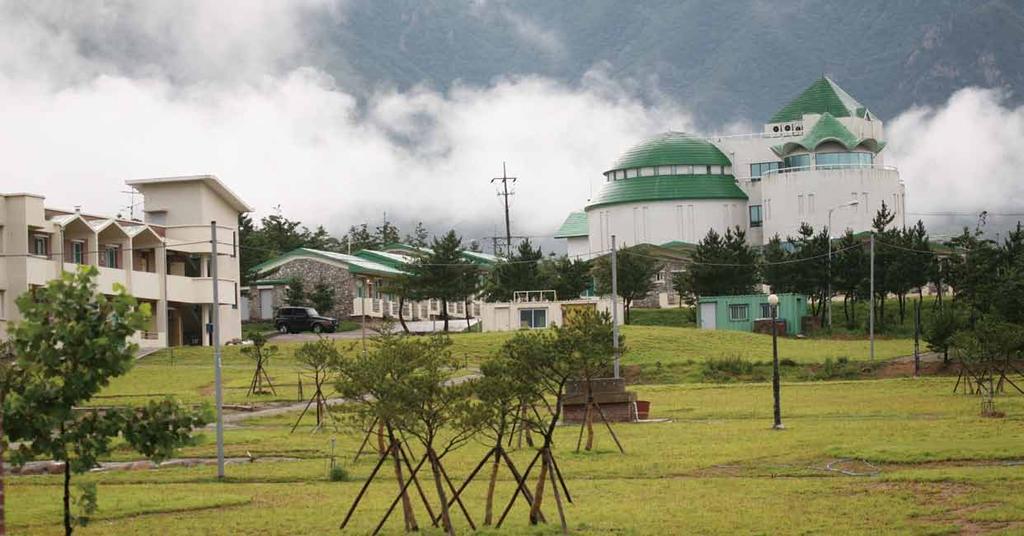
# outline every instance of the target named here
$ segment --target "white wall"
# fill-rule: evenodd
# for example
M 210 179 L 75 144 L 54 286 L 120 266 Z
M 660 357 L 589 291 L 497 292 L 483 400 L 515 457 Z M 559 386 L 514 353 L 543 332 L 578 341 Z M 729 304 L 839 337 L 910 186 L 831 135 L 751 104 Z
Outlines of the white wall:
M 597 207 L 587 211 L 589 223 L 589 249 L 596 254 L 610 250 L 610 235 L 614 234 L 619 247 L 635 245 L 640 243 L 661 244 L 672 241 L 697 242 L 712 228 L 719 232 L 725 232 L 726 228 L 736 226 L 746 229 L 749 220 L 747 202 L 739 199 L 707 200 L 692 200 L 640 202 Z
M 904 197 L 905 189 L 896 170 L 875 167 L 825 170 L 815 170 L 767 175 L 762 181 L 762 190 L 765 220 L 762 234 L 766 240 L 777 234 L 784 238 L 788 235 L 795 236 L 801 222 L 806 222 L 817 228 L 827 226 L 828 208 L 857 199 L 860 204 L 855 207 L 846 207 L 833 211 L 832 224 L 832 236 L 839 236 L 848 228 L 856 232 L 870 229 L 872 219 L 884 200 L 896 214 L 895 225 L 902 226 L 905 221 Z
M 611 312 L 611 299 L 603 297 L 599 299 L 587 299 L 552 301 L 526 302 L 486 302 L 482 304 L 480 315 L 481 328 L 483 332 L 500 331 L 509 331 L 521 329 L 519 325 L 521 309 L 546 309 L 547 327 L 553 324 L 561 325 L 563 321 L 563 306 L 593 305 L 601 312 Z M 622 325 L 624 321 L 624 308 L 620 299 L 617 304 L 618 324 Z

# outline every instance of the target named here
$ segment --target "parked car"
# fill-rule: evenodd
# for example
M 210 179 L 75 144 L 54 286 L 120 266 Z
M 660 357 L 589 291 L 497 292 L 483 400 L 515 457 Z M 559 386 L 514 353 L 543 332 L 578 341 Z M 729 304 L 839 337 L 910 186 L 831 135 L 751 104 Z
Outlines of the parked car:
M 315 333 L 328 332 L 334 332 L 338 326 L 338 320 L 333 318 L 319 315 L 315 309 L 310 307 L 280 307 L 276 313 L 274 322 L 277 330 L 281 333 L 296 333 L 304 331 L 311 331 Z

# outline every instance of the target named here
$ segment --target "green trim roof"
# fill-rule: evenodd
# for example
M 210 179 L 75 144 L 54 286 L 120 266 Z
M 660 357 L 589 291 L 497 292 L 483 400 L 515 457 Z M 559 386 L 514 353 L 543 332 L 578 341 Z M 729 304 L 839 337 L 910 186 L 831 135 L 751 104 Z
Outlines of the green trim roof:
M 278 257 L 269 260 L 254 267 L 253 272 L 257 274 L 262 274 L 270 271 L 292 260 L 303 258 L 320 260 L 343 264 L 350 273 L 362 275 L 394 276 L 404 274 L 404 272 L 390 266 L 352 255 L 306 248 L 297 248 Z
M 554 235 L 554 238 L 568 238 L 584 236 L 589 236 L 589 231 L 588 218 L 586 212 L 571 212 L 561 226 Z
M 820 114 L 829 113 L 836 117 L 858 117 L 863 118 L 870 114 L 869 110 L 851 96 L 828 77 L 821 77 L 797 97 L 776 113 L 767 123 L 775 123 L 799 120 L 806 114 Z
M 841 144 L 848 150 L 852 150 L 862 145 L 876 154 L 885 146 L 885 142 L 879 142 L 873 138 L 859 138 L 841 123 L 838 119 L 826 112 L 800 140 L 788 142 L 772 147 L 773 151 L 781 157 L 786 155 L 797 149 L 802 148 L 808 151 L 813 151 L 821 144 L 827 142 L 833 142 Z
M 637 177 L 628 179 L 606 182 L 598 193 L 587 206 L 588 210 L 598 206 L 645 201 L 696 199 L 738 199 L 747 200 L 748 196 L 740 189 L 732 175 L 673 175 L 665 176 Z
M 383 251 L 379 251 L 376 253 L 394 254 L 394 251 L 402 251 L 401 255 L 420 257 L 424 255 L 428 255 L 433 252 L 431 248 L 416 246 L 397 242 L 387 244 L 382 247 Z M 483 252 L 463 250 L 461 255 L 464 259 L 481 266 L 488 267 L 496 264 L 500 261 L 497 256 Z
M 707 140 L 679 132 L 667 132 L 633 147 L 624 153 L 613 166 L 613 170 L 664 165 L 684 164 L 700 164 L 730 166 L 731 162 L 716 146 Z
M 389 252 L 361 249 L 352 255 L 385 265 L 396 269 L 400 269 L 414 260 L 411 256 L 403 255 Z

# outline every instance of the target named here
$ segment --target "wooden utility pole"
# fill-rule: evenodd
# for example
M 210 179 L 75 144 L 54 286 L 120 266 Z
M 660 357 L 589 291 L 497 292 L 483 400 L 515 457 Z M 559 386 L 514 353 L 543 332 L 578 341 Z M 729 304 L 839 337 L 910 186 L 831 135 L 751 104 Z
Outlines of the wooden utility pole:
M 511 257 L 512 248 L 511 241 L 510 219 L 509 208 L 509 196 L 515 194 L 508 191 L 508 181 L 515 183 L 517 181 L 517 177 L 508 177 L 505 162 L 503 162 L 503 176 L 498 178 L 492 178 L 491 183 L 498 181 L 502 182 L 502 192 L 498 195 L 503 197 L 504 205 L 504 210 L 506 233 L 506 253 L 507 257 Z

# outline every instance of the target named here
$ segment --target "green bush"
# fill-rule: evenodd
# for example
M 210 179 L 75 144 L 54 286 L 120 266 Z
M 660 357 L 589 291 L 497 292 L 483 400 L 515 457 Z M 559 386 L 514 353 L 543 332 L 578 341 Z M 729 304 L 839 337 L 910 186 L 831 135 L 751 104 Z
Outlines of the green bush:
M 745 360 L 738 356 L 732 356 L 733 357 L 713 358 L 709 359 L 703 364 L 702 375 L 704 381 L 713 382 L 720 382 L 736 380 L 740 377 L 753 375 L 754 370 L 754 363 Z
M 329 470 L 328 477 L 330 481 L 334 482 L 349 481 L 349 474 L 343 467 L 339 465 L 335 465 Z

